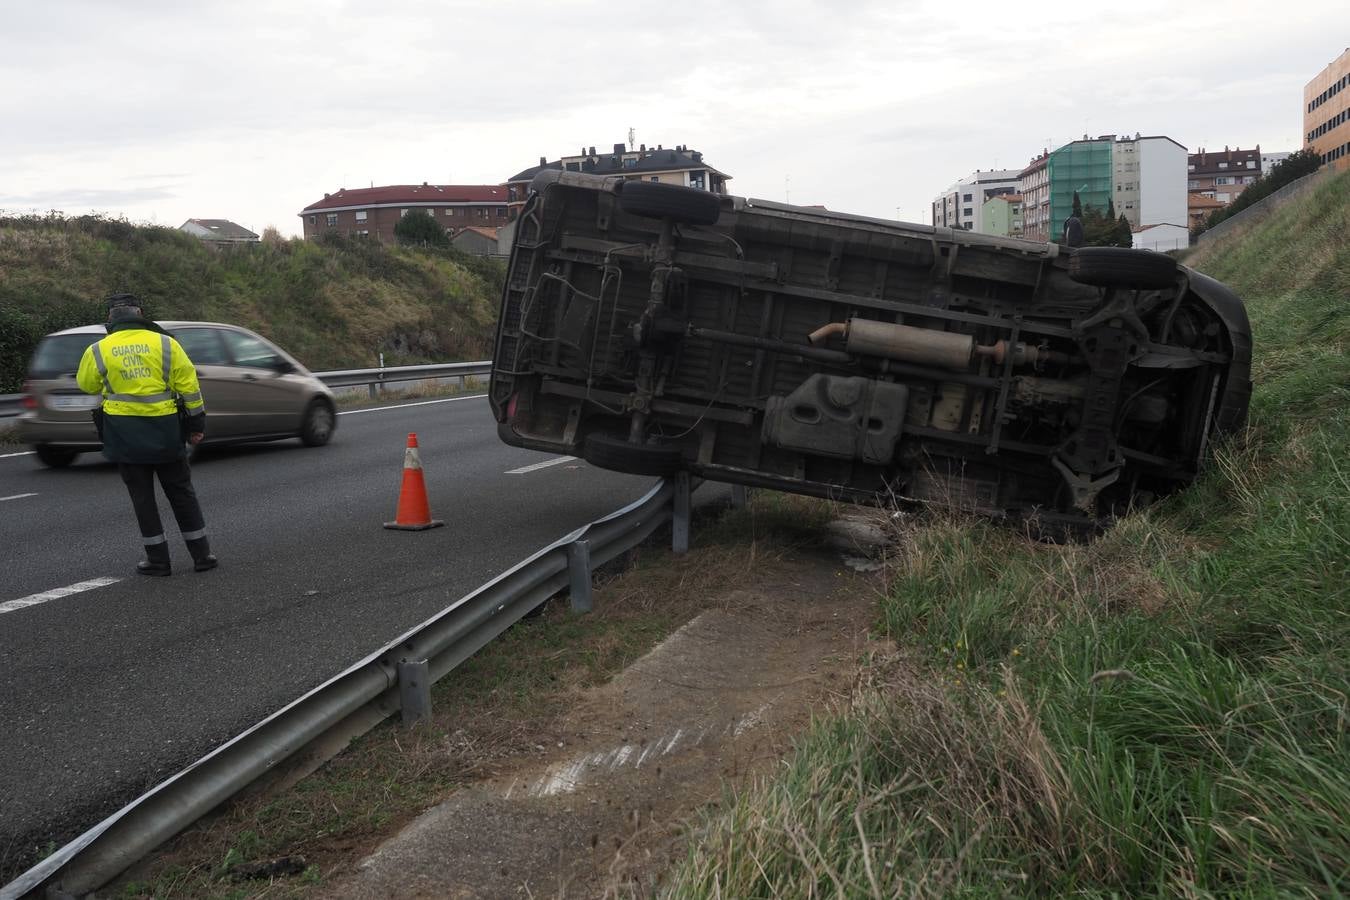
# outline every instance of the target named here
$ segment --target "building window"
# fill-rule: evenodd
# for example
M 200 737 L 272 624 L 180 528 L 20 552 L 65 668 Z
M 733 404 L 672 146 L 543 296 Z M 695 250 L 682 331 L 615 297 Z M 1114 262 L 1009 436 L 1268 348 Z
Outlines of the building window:
M 488 212 L 487 208 L 483 207 L 478 207 L 477 209 L 478 217 L 485 220 L 488 216 Z
M 963 208 L 963 215 L 968 217 L 973 215 L 973 208 Z
M 1254 160 L 1247 160 L 1246 163 L 1246 168 L 1251 169 L 1256 167 L 1256 164 Z
M 363 210 L 355 211 L 355 221 L 358 223 L 363 223 L 367 221 L 367 211 Z
M 689 186 L 701 190 L 705 189 L 705 172 L 701 171 L 689 172 Z
M 499 218 L 505 218 L 507 214 L 507 211 L 505 207 L 496 207 L 496 216 Z
M 434 218 L 436 214 L 436 209 L 433 207 L 429 207 L 425 209 L 425 210 L 428 215 Z
M 623 161 L 624 168 L 635 168 L 637 164 L 637 160 L 634 158 L 628 158 Z
M 337 221 L 338 217 L 336 213 L 330 213 L 326 215 L 327 225 L 329 227 L 334 227 L 337 225 Z
M 964 202 L 970 202 L 972 199 L 972 194 L 967 193 L 963 195 L 962 200 Z
M 1228 167 L 1228 163 L 1226 162 L 1220 162 L 1217 166 L 1221 169 L 1227 169 Z
M 410 211 L 409 209 L 405 208 L 404 208 L 400 210 L 400 216 L 406 216 Z
M 317 224 L 317 215 L 309 215 L 309 222 L 312 226 Z
M 660 180 L 658 176 L 651 176 L 648 181 L 655 182 L 659 182 Z

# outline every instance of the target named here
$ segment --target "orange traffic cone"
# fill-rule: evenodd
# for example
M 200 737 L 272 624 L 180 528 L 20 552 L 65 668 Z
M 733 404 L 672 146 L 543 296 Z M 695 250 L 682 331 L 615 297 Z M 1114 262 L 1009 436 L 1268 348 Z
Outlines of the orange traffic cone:
M 395 521 L 383 523 L 385 528 L 403 530 L 424 530 L 444 525 L 444 521 L 431 519 L 423 473 L 419 455 L 416 433 L 409 433 L 407 442 L 401 489 Z

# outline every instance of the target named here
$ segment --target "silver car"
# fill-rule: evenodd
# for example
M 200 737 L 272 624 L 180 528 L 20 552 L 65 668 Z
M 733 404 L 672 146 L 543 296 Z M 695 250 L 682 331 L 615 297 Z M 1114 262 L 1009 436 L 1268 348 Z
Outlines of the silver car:
M 292 356 L 260 336 L 242 327 L 217 323 L 174 321 L 158 323 L 177 339 L 195 365 L 208 413 L 206 445 L 298 438 L 309 447 L 328 443 L 337 425 L 333 393 Z M 85 349 L 107 333 L 104 324 L 69 329 L 48 335 L 39 342 L 30 363 L 17 429 L 18 439 L 32 446 L 41 462 L 52 467 L 68 466 L 82 452 L 102 449 L 89 412 L 101 399 L 81 392 L 74 378 Z

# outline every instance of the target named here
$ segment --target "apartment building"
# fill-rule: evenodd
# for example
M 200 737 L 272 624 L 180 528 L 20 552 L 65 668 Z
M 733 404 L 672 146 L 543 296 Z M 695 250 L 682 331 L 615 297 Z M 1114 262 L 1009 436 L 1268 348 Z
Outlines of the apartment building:
M 1104 135 L 1094 138 L 1086 136 L 1038 156 L 1018 176 L 1019 193 L 1023 196 L 1023 237 L 1031 240 L 1060 241 L 1064 222 L 1070 216 L 1075 192 L 1084 208 L 1092 207 L 1104 212 L 1113 207 L 1117 215 L 1124 215 L 1132 228 L 1158 224 L 1185 225 L 1187 221 L 1186 148 L 1168 136 L 1128 136 Z
M 1017 193 L 1019 172 L 1015 170 L 979 170 L 953 184 L 931 202 L 932 225 L 979 232 L 983 231 L 983 205 L 994 196 Z
M 1226 205 L 1236 199 L 1247 186 L 1255 182 L 1263 173 L 1263 156 L 1259 145 L 1252 149 L 1245 150 L 1225 146 L 1221 152 L 1210 152 L 1203 149 L 1187 157 L 1187 188 L 1189 193 L 1216 200 L 1222 205 Z
M 506 224 L 509 220 L 506 187 L 497 185 L 433 185 L 425 182 L 420 185 L 373 186 L 365 189 L 341 189 L 306 207 L 298 214 L 302 219 L 304 237 L 308 239 L 329 233 L 371 237 L 392 242 L 395 238 L 394 227 L 402 216 L 415 208 L 428 213 L 452 235 L 469 226 L 493 228 Z
M 1018 175 L 1018 193 L 1022 198 L 1023 234 L 1024 239 L 1046 242 L 1050 241 L 1050 191 L 1048 166 L 1050 154 L 1048 148 L 1030 162 Z
M 709 165 L 700 151 L 691 150 L 684 144 L 668 149 L 659 144 L 649 149 L 645 143 L 632 150 L 622 143 L 615 143 L 610 152 L 596 153 L 596 146 L 582 147 L 580 155 L 564 157 L 551 162 L 541 155 L 537 165 L 520 172 L 507 179 L 506 188 L 512 215 L 525 201 L 530 181 L 541 171 L 553 169 L 679 185 L 721 194 L 726 194 L 726 183 L 733 177 Z
M 1350 48 L 1325 68 L 1304 87 L 1304 119 L 1305 149 L 1312 149 L 1322 157 L 1322 162 L 1340 172 L 1350 167 Z
M 990 198 L 985 202 L 982 217 L 982 233 L 999 236 L 1020 238 L 1023 234 L 1023 197 L 1019 194 L 1001 194 Z

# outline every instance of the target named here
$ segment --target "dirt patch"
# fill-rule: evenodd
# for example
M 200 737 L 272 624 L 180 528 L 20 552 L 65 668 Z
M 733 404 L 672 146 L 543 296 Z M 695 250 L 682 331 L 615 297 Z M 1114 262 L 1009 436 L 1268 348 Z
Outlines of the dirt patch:
M 337 898 L 600 897 L 646 895 L 669 862 L 683 853 L 684 827 L 693 812 L 782 758 L 813 715 L 848 693 L 860 662 L 872 648 L 866 631 L 872 620 L 877 581 L 845 570 L 837 557 L 818 556 L 783 563 L 752 588 L 731 591 L 607 684 L 576 694 L 566 713 L 535 737 L 535 755 L 515 759 L 489 779 L 469 785 L 418 818 L 349 869 L 326 873 L 322 896 Z

